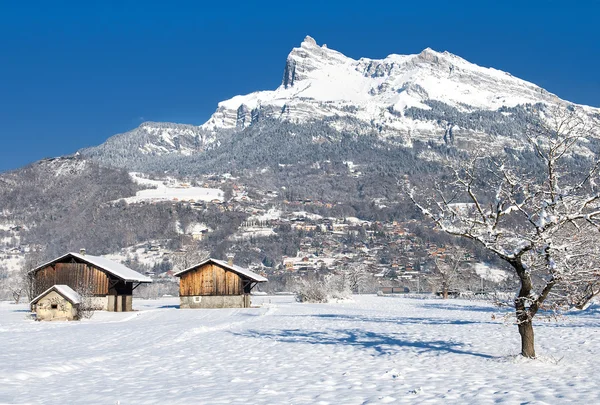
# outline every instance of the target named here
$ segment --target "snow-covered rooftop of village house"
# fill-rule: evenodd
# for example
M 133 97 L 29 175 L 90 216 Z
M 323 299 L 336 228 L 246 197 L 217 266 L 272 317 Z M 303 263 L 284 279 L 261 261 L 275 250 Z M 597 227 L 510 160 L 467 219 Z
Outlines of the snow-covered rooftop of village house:
M 178 277 L 185 273 L 201 266 L 209 262 L 215 263 L 234 272 L 247 277 L 251 279 L 256 282 L 266 282 L 269 280 L 264 277 L 249 270 L 234 264 L 232 265 L 225 261 L 209 258 L 202 262 L 174 274 L 174 276 Z
M 44 264 L 39 266 L 30 272 L 34 272 L 46 266 L 59 261 L 69 256 L 71 256 L 102 269 L 111 274 L 125 281 L 145 283 L 151 283 L 152 279 L 137 272 L 121 264 L 99 256 L 94 256 L 86 254 L 85 255 L 71 252 Z
M 81 298 L 79 294 L 70 287 L 66 285 L 55 285 L 49 288 L 31 301 L 31 304 L 35 304 L 43 297 L 53 290 L 57 292 L 64 297 L 74 305 L 81 303 Z

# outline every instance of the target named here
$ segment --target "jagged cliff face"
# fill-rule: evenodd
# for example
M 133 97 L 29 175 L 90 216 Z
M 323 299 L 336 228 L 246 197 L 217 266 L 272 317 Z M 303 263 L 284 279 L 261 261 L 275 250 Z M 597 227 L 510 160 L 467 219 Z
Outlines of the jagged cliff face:
M 381 60 L 363 58 L 355 60 L 325 46 L 319 46 L 313 38 L 307 36 L 299 48 L 293 48 L 286 61 L 281 86 L 273 91 L 262 91 L 236 97 L 219 103 L 217 110 L 202 127 L 212 132 L 225 128 L 244 128 L 263 118 L 274 118 L 299 122 L 322 119 L 326 117 L 353 117 L 366 122 L 384 132 L 389 131 L 414 132 L 435 130 L 431 124 L 410 119 L 403 113 L 411 107 L 427 110 L 431 108 L 426 102 L 432 100 L 441 102 L 465 112 L 476 110 L 497 110 L 502 107 L 511 107 L 528 103 L 556 104 L 563 102 L 558 97 L 533 84 L 496 69 L 480 67 L 448 52 L 439 53 L 428 48 L 416 55 L 391 55 Z

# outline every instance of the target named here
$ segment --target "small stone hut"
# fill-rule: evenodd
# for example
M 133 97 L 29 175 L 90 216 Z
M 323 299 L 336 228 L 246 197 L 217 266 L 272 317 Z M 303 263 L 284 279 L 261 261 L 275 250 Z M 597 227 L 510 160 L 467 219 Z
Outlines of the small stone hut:
M 31 305 L 36 315 L 36 319 L 42 321 L 64 321 L 79 320 L 79 315 L 78 311 L 81 303 L 81 299 L 80 295 L 67 285 L 54 285 L 42 293 L 31 301 Z
M 52 286 L 60 284 L 66 285 L 75 290 L 86 292 L 86 296 L 90 296 L 91 305 L 96 309 L 118 312 L 132 311 L 132 298 L 133 290 L 143 283 L 151 283 L 152 279 L 137 272 L 123 265 L 102 257 L 89 255 L 83 249 L 78 253 L 68 253 L 47 263 L 41 265 L 29 272 L 33 282 L 34 295 L 38 295 Z
M 210 258 L 202 262 L 175 274 L 175 276 L 180 278 L 180 308 L 247 308 L 251 306 L 250 291 L 259 283 L 268 282 L 266 278 L 249 270 L 233 264 L 232 258 L 227 262 Z

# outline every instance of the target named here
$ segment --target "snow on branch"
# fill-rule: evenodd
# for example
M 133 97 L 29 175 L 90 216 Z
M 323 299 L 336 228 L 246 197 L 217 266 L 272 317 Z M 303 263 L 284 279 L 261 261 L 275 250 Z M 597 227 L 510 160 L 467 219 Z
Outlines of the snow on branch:
M 521 289 L 517 303 L 518 319 L 528 322 L 547 301 L 566 303 L 582 306 L 600 292 L 600 277 L 596 261 L 600 219 L 600 193 L 595 189 L 600 169 L 600 161 L 595 154 L 582 153 L 591 138 L 598 138 L 600 125 L 583 116 L 577 109 L 549 109 L 539 112 L 524 135 L 525 143 L 535 157 L 525 165 L 510 156 L 448 160 L 448 169 L 441 182 L 432 187 L 426 187 L 432 182 L 421 182 L 419 187 L 406 182 L 402 185 L 408 197 L 424 216 L 432 220 L 437 228 L 451 235 L 471 239 L 513 266 L 521 281 Z M 594 252 L 593 259 L 586 258 L 586 252 Z

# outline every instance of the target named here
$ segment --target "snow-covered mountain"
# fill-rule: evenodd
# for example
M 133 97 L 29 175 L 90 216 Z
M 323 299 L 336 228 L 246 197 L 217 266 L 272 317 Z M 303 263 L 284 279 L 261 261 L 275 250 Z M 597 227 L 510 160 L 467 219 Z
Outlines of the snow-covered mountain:
M 480 67 L 448 52 L 440 53 L 428 48 L 415 55 L 392 55 L 380 60 L 365 58 L 355 60 L 325 46 L 319 46 L 313 38 L 307 36 L 299 47 L 292 50 L 286 61 L 282 83 L 276 90 L 255 92 L 247 95 L 237 96 L 219 103 L 217 110 L 202 127 L 208 130 L 245 127 L 262 118 L 271 117 L 299 122 L 337 116 L 358 118 L 375 126 L 397 130 L 417 129 L 425 123 L 409 119 L 404 114 L 407 108 L 431 109 L 425 102 L 432 100 L 439 101 L 465 112 L 476 110 L 497 110 L 502 107 L 511 107 L 528 103 L 540 103 L 553 104 L 561 102 L 558 97 L 533 84 L 496 69 Z
M 164 164 L 156 162 L 155 157 L 167 158 L 171 163 L 178 157 L 190 157 L 231 142 L 227 135 L 236 134 L 244 138 L 244 148 L 274 148 L 273 142 L 281 142 L 281 137 L 269 137 L 274 131 L 299 133 L 313 138 L 312 142 L 320 143 L 341 138 L 335 135 L 321 135 L 329 130 L 340 133 L 377 135 L 378 139 L 398 146 L 410 148 L 415 141 L 453 144 L 463 150 L 485 149 L 491 152 L 515 146 L 515 140 L 523 130 L 534 105 L 573 105 L 536 85 L 495 69 L 480 67 L 448 52 L 437 52 L 428 48 L 415 55 L 391 55 L 381 60 L 365 58 L 355 60 L 325 46 L 320 46 L 308 35 L 298 48 L 292 49 L 285 63 L 281 85 L 275 90 L 259 91 L 220 102 L 214 114 L 201 126 L 148 122 L 129 132 L 114 136 L 102 145 L 80 151 L 84 156 L 95 158 L 100 162 L 139 170 L 165 168 Z M 579 105 L 580 111 L 600 117 L 600 109 Z M 422 155 L 429 160 L 436 160 L 436 156 Z M 266 128 L 256 123 L 268 123 Z

